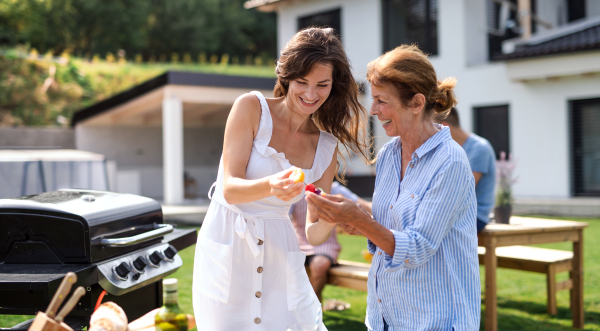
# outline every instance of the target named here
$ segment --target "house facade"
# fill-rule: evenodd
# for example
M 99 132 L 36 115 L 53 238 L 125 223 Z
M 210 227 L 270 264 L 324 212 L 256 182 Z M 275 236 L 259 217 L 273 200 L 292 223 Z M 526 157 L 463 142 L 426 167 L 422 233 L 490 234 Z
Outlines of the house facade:
M 358 81 L 365 81 L 367 64 L 385 52 L 403 44 L 415 43 L 429 55 L 440 79 L 452 75 L 459 81 L 456 87 L 461 126 L 490 140 L 497 154 L 503 151 L 510 153 L 517 162 L 514 195 L 522 201 L 600 197 L 600 1 L 592 0 L 309 0 L 252 0 L 245 3 L 246 8 L 278 12 L 278 45 L 280 49 L 300 29 L 307 26 L 330 26 L 338 30 Z M 389 140 L 375 118 L 373 123 L 376 151 Z M 354 174 L 373 174 L 373 167 L 354 163 L 349 165 Z M 362 102 L 369 110 L 371 101 L 367 83 Z

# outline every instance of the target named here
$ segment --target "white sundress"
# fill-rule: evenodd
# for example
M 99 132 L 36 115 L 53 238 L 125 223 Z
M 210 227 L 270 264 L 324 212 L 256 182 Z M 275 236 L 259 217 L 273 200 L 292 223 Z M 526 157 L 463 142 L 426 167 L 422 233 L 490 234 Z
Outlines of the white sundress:
M 327 330 L 322 322 L 321 306 L 312 288 L 304 267 L 305 254 L 300 251 L 294 228 L 288 214 L 291 205 L 303 197 L 303 193 L 286 202 L 273 196 L 249 203 L 234 205 L 227 204 L 223 196 L 223 164 L 221 159 L 214 194 L 202 226 L 199 232 L 195 256 L 193 282 L 193 304 L 198 330 L 225 331 L 261 330 L 266 331 L 285 331 L 288 326 L 299 323 L 319 324 L 319 331 Z M 273 123 L 266 100 L 260 92 L 252 92 L 260 101 L 262 111 L 258 132 L 254 140 L 250 157 L 246 170 L 246 179 L 259 179 L 292 167 L 285 155 L 268 146 L 272 135 Z M 304 170 L 306 183 L 312 183 L 318 180 L 330 164 L 337 145 L 337 139 L 329 133 L 321 132 L 312 167 Z

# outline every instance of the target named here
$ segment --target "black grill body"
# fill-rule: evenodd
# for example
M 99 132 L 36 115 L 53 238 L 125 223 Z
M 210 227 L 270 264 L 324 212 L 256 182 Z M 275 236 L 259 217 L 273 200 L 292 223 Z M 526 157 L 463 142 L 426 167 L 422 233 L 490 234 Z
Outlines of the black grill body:
M 113 301 L 123 307 L 130 321 L 162 305 L 162 278 L 176 271 L 183 263 L 176 252 L 194 244 L 196 240 L 196 229 L 173 229 L 171 225 L 163 224 L 161 205 L 152 199 L 134 195 L 90 190 L 61 190 L 12 199 L 0 199 L 0 314 L 35 315 L 37 311 L 45 311 L 66 272 L 74 271 L 79 279 L 74 286 L 83 286 L 88 290 L 78 305 L 69 315 L 67 323 L 77 329 L 87 326 L 97 299 L 104 289 L 108 292 L 103 301 Z M 19 327 L 26 329 L 26 324 Z

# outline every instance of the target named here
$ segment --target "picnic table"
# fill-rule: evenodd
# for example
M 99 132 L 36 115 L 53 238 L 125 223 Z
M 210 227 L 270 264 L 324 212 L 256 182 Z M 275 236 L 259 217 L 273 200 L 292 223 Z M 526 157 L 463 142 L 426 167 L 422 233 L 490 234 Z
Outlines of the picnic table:
M 561 242 L 573 242 L 573 248 L 571 304 L 573 328 L 583 329 L 584 323 L 583 290 L 583 229 L 589 225 L 584 222 L 567 221 L 520 217 L 512 216 L 509 224 L 489 224 L 478 235 L 478 245 L 486 248 L 485 255 L 485 331 L 497 331 L 497 289 L 496 274 L 497 264 L 496 247 L 519 245 L 526 245 Z

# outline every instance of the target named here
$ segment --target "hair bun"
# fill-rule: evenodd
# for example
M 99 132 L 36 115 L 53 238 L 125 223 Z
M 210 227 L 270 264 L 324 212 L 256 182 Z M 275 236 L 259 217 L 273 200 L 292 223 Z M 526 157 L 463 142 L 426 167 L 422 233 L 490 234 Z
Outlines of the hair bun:
M 456 84 L 457 79 L 453 77 L 449 77 L 440 82 L 438 80 L 437 92 L 434 104 L 434 111 L 439 114 L 443 114 L 449 112 L 450 108 L 456 106 L 458 102 L 455 95 L 454 91 L 453 91 Z

